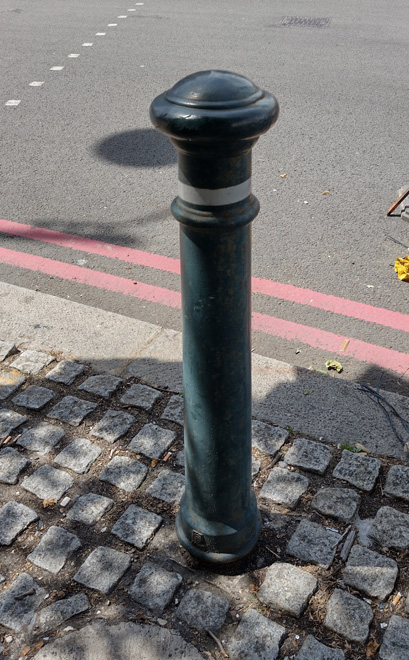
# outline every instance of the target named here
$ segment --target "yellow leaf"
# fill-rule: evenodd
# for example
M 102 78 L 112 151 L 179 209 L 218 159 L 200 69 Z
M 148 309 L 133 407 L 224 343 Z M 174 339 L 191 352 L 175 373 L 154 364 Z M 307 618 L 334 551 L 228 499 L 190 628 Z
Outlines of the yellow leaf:
M 284 173 L 279 176 L 282 178 L 286 178 L 289 176 L 285 173 Z
M 370 658 L 374 656 L 377 652 L 380 646 L 374 639 L 367 644 L 366 649 L 366 658 Z
M 409 256 L 406 255 L 404 258 L 397 258 L 394 267 L 395 271 L 398 275 L 399 279 L 402 281 L 409 281 Z
M 327 190 L 326 190 L 322 192 L 323 195 L 327 195 L 331 194 L 331 192 Z

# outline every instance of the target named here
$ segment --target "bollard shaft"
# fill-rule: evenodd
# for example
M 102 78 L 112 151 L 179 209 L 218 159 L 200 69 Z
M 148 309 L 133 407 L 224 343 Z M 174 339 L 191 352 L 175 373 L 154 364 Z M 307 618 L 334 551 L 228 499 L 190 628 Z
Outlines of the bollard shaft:
M 260 90 L 244 77 L 221 71 L 209 71 L 188 76 L 154 101 L 151 107 L 151 117 L 154 125 L 170 136 L 179 153 L 179 194 L 172 204 L 172 213 L 180 223 L 181 270 L 183 333 L 183 372 L 185 407 L 185 458 L 186 486 L 176 521 L 179 539 L 192 555 L 211 562 L 231 562 L 249 553 L 259 538 L 260 517 L 251 481 L 251 223 L 259 209 L 258 201 L 251 193 L 251 149 L 260 134 L 266 131 L 277 118 L 278 105 L 274 98 Z

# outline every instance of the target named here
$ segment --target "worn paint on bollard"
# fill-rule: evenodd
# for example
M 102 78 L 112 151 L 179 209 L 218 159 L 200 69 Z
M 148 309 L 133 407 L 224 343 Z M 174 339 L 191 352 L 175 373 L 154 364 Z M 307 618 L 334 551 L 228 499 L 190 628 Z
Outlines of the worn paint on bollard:
M 224 71 L 204 71 L 187 77 L 153 101 L 150 111 L 152 123 L 169 137 L 178 151 L 179 177 L 178 197 L 172 203 L 172 213 L 180 223 L 181 271 L 183 331 L 183 369 L 185 408 L 185 454 L 186 486 L 176 521 L 177 533 L 182 544 L 192 555 L 209 562 L 232 562 L 248 554 L 257 542 L 260 532 L 260 516 L 251 482 L 251 232 L 251 223 L 259 211 L 258 200 L 251 194 L 251 150 L 260 135 L 268 130 L 278 117 L 278 102 L 243 76 Z

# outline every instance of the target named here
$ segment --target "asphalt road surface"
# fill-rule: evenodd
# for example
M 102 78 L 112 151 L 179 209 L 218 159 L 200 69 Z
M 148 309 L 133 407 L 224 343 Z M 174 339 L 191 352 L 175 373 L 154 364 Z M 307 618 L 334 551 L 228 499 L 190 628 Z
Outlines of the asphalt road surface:
M 281 115 L 270 132 L 261 137 L 253 152 L 253 188 L 262 208 L 253 224 L 254 324 L 253 348 L 258 353 L 303 366 L 324 369 L 327 359 L 338 359 L 345 369 L 339 377 L 376 382 L 383 373 L 382 385 L 409 396 L 409 283 L 399 281 L 394 271 L 395 259 L 409 253 L 409 225 L 398 216 L 387 218 L 385 212 L 397 196 L 397 189 L 409 186 L 406 129 L 409 124 L 409 55 L 407 2 L 403 0 L 287 1 L 146 0 L 138 3 L 115 0 L 0 0 L 0 120 L 1 124 L 0 279 L 179 330 L 178 226 L 168 210 L 177 189 L 177 157 L 170 143 L 150 126 L 149 106 L 154 97 L 191 72 L 214 68 L 237 71 L 278 97 Z M 115 251 L 111 246 L 123 246 L 130 251 Z

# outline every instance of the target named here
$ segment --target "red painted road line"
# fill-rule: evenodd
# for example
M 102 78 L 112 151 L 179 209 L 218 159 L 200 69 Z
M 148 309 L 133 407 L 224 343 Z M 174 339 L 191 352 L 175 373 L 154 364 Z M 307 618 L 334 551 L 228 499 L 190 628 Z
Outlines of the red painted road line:
M 34 227 L 33 226 L 0 219 L 0 232 L 53 244 L 110 258 L 118 259 L 124 262 L 132 263 L 138 265 L 146 266 L 160 270 L 180 274 L 180 269 L 179 260 L 134 249 L 105 243 L 101 241 L 63 233 L 57 231 Z
M 341 298 L 290 285 L 252 277 L 252 291 L 283 300 L 309 306 L 345 316 L 362 320 L 409 333 L 409 316 L 404 314 Z M 54 244 L 111 258 L 168 272 L 179 274 L 181 270 L 179 260 L 133 249 L 109 244 L 100 241 L 40 228 L 5 220 L 0 220 L 0 232 Z
M 348 356 L 363 362 L 373 364 L 386 369 L 392 370 L 398 373 L 406 373 L 409 369 L 409 355 L 407 354 L 368 343 L 311 327 L 253 312 L 252 319 L 252 328 L 271 335 L 281 337 L 287 340 L 294 340 L 328 352 Z M 349 338 L 349 343 L 346 349 L 341 352 L 341 345 Z
M 181 308 L 181 296 L 179 292 L 137 282 L 116 276 L 45 258 L 14 251 L 4 248 L 0 248 L 0 262 L 26 269 L 43 273 L 59 278 L 86 284 L 95 287 L 120 293 L 174 308 Z M 292 341 L 297 341 L 328 352 L 339 354 L 342 345 L 346 337 L 325 331 L 261 314 L 253 313 L 253 330 L 257 330 Z M 409 355 L 374 345 L 354 339 L 350 339 L 347 349 L 341 354 L 366 362 L 401 373 L 407 372 L 409 368 Z
M 53 260 L 24 253 L 17 252 L 0 247 L 0 262 L 45 274 L 67 280 L 89 285 L 98 288 L 111 291 L 176 308 L 181 308 L 181 294 L 175 291 L 142 283 L 112 275 Z

